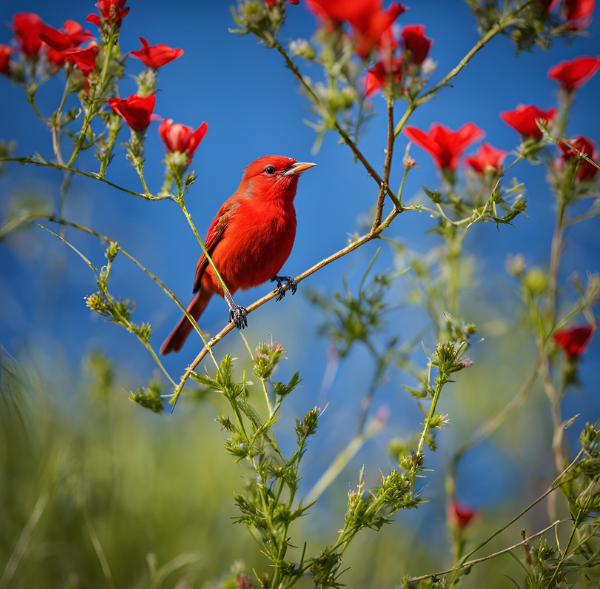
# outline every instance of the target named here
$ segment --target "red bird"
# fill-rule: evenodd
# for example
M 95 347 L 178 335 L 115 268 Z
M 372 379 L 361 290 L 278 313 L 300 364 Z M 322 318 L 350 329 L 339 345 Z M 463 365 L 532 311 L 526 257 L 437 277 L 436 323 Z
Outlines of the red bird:
M 296 216 L 294 203 L 299 175 L 316 164 L 310 163 L 300 163 L 291 158 L 280 156 L 266 156 L 256 160 L 247 167 L 237 190 L 221 207 L 209 228 L 205 242 L 208 251 L 231 295 L 239 289 L 245 290 L 262 284 L 269 280 L 277 282 L 280 300 L 287 290 L 296 291 L 296 284 L 291 277 L 277 275 L 292 251 L 296 230 Z M 197 321 L 213 295 L 217 294 L 224 299 L 224 293 L 204 253 L 197 264 L 193 293 L 196 293 L 187 310 Z M 161 355 L 179 351 L 193 328 L 191 322 L 184 316 L 160 348 Z M 231 297 L 226 297 L 232 319 L 240 330 L 247 324 L 246 309 L 235 304 Z

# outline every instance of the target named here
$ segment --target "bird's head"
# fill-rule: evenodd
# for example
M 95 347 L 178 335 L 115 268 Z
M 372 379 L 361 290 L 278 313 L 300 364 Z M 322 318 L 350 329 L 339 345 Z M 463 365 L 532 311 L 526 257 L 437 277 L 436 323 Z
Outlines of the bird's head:
M 306 170 L 317 164 L 298 162 L 294 159 L 282 156 L 264 156 L 251 163 L 245 170 L 242 180 L 242 185 L 245 185 L 246 192 L 257 198 L 294 200 L 299 175 Z

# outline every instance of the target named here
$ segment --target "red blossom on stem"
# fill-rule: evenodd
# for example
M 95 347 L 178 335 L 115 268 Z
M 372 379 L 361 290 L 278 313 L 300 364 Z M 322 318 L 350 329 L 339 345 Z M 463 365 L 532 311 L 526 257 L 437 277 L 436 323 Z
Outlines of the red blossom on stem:
M 39 36 L 44 42 L 52 48 L 58 51 L 62 51 L 78 46 L 85 41 L 93 39 L 93 35 L 88 30 L 84 29 L 80 24 L 75 21 L 70 20 L 65 22 L 63 30 L 58 30 L 45 24 L 42 24 Z
M 404 74 L 403 70 L 402 57 L 391 59 L 391 63 L 387 64 L 383 61 L 379 61 L 374 67 L 368 70 L 364 80 L 365 90 L 365 95 L 368 96 L 384 87 L 391 78 L 395 84 L 401 84 Z
M 129 12 L 130 8 L 125 6 L 127 0 L 99 0 L 96 5 L 99 10 L 101 16 L 94 14 L 89 14 L 86 20 L 100 27 L 103 20 L 111 24 L 115 24 L 117 28 L 120 28 L 123 19 Z
M 152 114 L 155 104 L 155 95 L 153 94 L 145 97 L 141 97 L 135 94 L 133 94 L 126 99 L 116 98 L 108 98 L 107 102 L 113 111 L 120 115 L 128 126 L 136 132 L 144 132 L 150 124 Z
M 0 73 L 7 76 L 10 76 L 10 58 L 12 54 L 15 50 L 7 45 L 0 45 Z
M 474 123 L 466 123 L 459 131 L 454 131 L 442 125 L 436 124 L 430 125 L 429 134 L 415 127 L 405 127 L 404 132 L 407 137 L 430 154 L 439 168 L 446 169 L 452 171 L 455 169 L 459 156 L 467 149 L 469 145 L 480 138 L 483 134 L 482 130 L 477 127 Z
M 95 42 L 90 44 L 85 48 L 75 48 L 66 50 L 62 52 L 66 60 L 78 67 L 86 79 L 94 70 L 99 49 Z
M 557 345 L 562 348 L 568 358 L 573 359 L 579 358 L 586 348 L 589 343 L 594 332 L 594 328 L 590 326 L 582 326 L 580 327 L 576 327 L 569 330 L 564 330 L 560 331 L 553 336 L 553 338 Z
M 179 152 L 188 154 L 188 165 L 191 163 L 194 153 L 202 141 L 207 131 L 208 127 L 207 123 L 203 122 L 194 132 L 193 128 L 182 124 L 173 124 L 173 119 L 166 119 L 161 122 L 158 131 L 167 149 L 170 153 Z
M 48 61 L 58 67 L 62 67 L 67 60 L 67 55 L 65 51 L 78 47 L 83 41 L 93 39 L 93 35 L 74 20 L 69 20 L 65 22 L 62 30 L 58 30 L 43 23 L 39 36 L 48 46 L 46 57 Z
M 157 69 L 171 62 L 184 54 L 184 49 L 175 49 L 163 44 L 151 46 L 145 38 L 139 37 L 143 47 L 137 51 L 130 51 L 131 55 L 136 58 L 141 60 L 147 67 Z
M 468 165 L 479 174 L 485 174 L 487 169 L 491 169 L 497 171 L 504 161 L 509 152 L 497 149 L 483 141 L 476 155 L 468 157 L 464 160 Z
M 551 68 L 548 73 L 549 78 L 558 81 L 562 88 L 569 91 L 580 88 L 583 85 L 600 69 L 600 59 L 595 57 L 586 57 L 577 58 L 571 61 L 564 61 Z
M 595 149 L 595 143 L 584 136 L 579 136 L 569 141 L 570 145 L 576 148 L 580 153 L 585 155 L 597 163 L 600 159 L 600 155 Z M 580 182 L 594 178 L 599 169 L 586 160 L 581 160 L 577 173 L 577 181 Z M 565 142 L 559 140 L 558 145 L 563 152 L 562 159 L 567 161 L 578 157 L 577 152 L 569 147 Z
M 476 515 L 476 512 L 467 505 L 453 500 L 447 507 L 447 516 L 450 522 L 461 530 L 466 528 Z
M 402 30 L 401 35 L 404 41 L 405 49 L 410 52 L 410 61 L 417 65 L 421 65 L 426 58 L 430 50 L 433 40 L 424 35 L 425 29 L 424 25 L 407 25 Z
M 564 0 L 564 12 L 566 20 L 570 23 L 570 27 L 574 29 L 585 29 L 591 22 L 596 0 Z
M 554 118 L 557 109 L 552 108 L 546 111 L 544 111 L 532 105 L 518 105 L 514 111 L 508 111 L 500 114 L 501 119 L 507 124 L 513 128 L 525 138 L 530 138 L 538 140 L 542 138 L 543 133 L 538 127 L 535 121 L 540 119 L 546 123 Z
M 385 35 L 393 23 L 406 9 L 402 4 L 392 2 L 387 10 L 382 10 L 382 0 L 307 0 L 308 8 L 323 21 L 349 22 L 354 31 L 355 52 L 363 59 L 367 58 L 376 46 L 381 46 Z
M 39 36 L 44 24 L 42 20 L 37 14 L 31 13 L 18 13 L 14 15 L 12 28 L 16 39 L 23 53 L 28 57 L 37 57 L 42 47 L 42 41 Z

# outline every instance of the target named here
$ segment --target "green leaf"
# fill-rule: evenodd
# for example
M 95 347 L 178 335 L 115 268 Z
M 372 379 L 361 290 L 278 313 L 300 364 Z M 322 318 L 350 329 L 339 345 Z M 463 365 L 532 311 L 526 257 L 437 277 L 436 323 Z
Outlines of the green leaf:
M 256 430 L 260 428 L 263 424 L 258 414 L 251 405 L 244 401 L 238 398 L 237 402 L 238 406 L 251 422 Z

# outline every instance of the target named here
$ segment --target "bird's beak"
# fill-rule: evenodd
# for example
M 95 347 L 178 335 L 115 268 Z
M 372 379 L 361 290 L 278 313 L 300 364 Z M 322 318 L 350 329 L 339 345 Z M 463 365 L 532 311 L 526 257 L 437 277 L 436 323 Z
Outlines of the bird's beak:
M 307 170 L 317 165 L 313 163 L 297 162 L 291 166 L 289 170 L 287 170 L 282 176 L 288 176 L 300 174 L 306 170 Z

